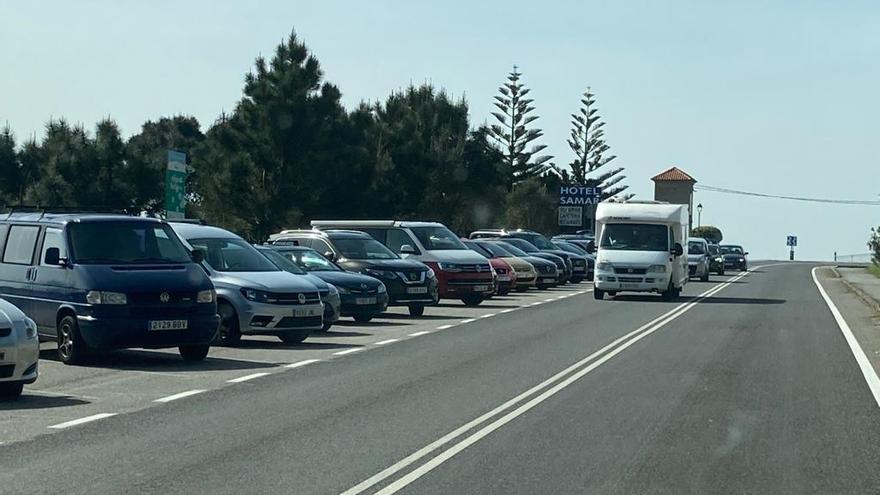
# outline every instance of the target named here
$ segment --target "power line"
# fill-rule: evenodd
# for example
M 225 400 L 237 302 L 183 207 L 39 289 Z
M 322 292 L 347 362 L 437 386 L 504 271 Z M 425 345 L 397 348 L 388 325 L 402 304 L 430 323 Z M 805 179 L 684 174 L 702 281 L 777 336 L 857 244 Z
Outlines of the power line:
M 860 200 L 838 199 L 816 198 L 792 196 L 776 195 L 752 192 L 731 189 L 697 184 L 693 187 L 697 190 L 701 190 L 709 192 L 715 192 L 740 195 L 766 198 L 818 203 L 855 205 L 880 206 L 880 200 Z

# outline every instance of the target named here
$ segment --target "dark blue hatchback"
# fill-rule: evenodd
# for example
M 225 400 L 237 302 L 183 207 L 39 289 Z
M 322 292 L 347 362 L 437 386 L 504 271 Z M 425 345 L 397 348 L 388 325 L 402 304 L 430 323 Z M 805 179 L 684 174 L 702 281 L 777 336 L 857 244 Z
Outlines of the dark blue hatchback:
M 58 341 L 59 357 L 65 363 L 83 362 L 91 349 L 148 348 L 178 347 L 184 360 L 204 360 L 217 331 L 219 322 L 214 287 L 204 270 L 196 263 L 202 253 L 189 253 L 169 225 L 161 220 L 120 215 L 12 213 L 0 218 L 0 294 L 36 321 L 41 339 Z

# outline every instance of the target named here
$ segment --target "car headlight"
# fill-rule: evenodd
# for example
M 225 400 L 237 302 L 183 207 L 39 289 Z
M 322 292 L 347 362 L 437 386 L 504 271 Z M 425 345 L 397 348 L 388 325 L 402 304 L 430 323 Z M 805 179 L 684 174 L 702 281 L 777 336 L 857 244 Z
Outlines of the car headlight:
M 122 305 L 127 304 L 127 299 L 126 294 L 122 293 L 105 291 L 89 291 L 86 296 L 86 300 L 90 304 Z
M 613 265 L 609 262 L 604 262 L 604 261 L 596 264 L 596 270 L 601 271 L 609 271 L 609 272 L 613 270 Z
M 462 269 L 459 265 L 452 263 L 438 262 L 438 268 L 443 271 L 456 273 L 462 271 Z
M 329 296 L 339 296 L 340 293 L 337 287 L 331 284 L 328 284 L 329 294 Z
M 387 287 L 386 289 L 385 285 L 380 283 L 378 287 L 377 288 L 377 293 L 386 293 L 387 291 Z
M 657 273 L 665 273 L 666 271 L 666 266 L 664 265 L 656 264 L 658 265 L 653 265 L 649 266 L 647 270 L 648 272 Z
M 24 321 L 26 338 L 30 340 L 37 338 L 37 327 L 35 322 L 30 317 L 26 317 Z
M 389 279 L 393 279 L 397 278 L 396 273 L 392 271 L 382 270 L 371 270 L 366 271 L 367 274 L 376 277 Z
M 716 262 L 723 263 L 724 259 L 723 257 L 719 257 L 715 259 Z
M 352 292 L 348 288 L 341 286 L 336 287 L 336 288 L 339 294 L 349 294 Z
M 211 289 L 209 290 L 205 290 L 197 292 L 197 303 L 214 303 L 216 295 L 215 290 Z
M 431 279 L 431 278 L 435 278 L 436 275 L 433 269 L 429 268 L 428 267 L 428 271 L 426 273 L 426 278 Z
M 242 295 L 249 301 L 264 303 L 269 299 L 269 295 L 267 292 L 255 289 L 243 288 L 241 290 Z

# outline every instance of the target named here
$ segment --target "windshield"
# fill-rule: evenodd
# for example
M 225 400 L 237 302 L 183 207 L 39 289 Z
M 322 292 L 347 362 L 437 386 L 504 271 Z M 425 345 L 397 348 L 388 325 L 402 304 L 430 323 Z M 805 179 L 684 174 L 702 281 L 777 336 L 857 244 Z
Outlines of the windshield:
M 518 238 L 508 237 L 503 241 L 509 244 L 518 248 L 526 253 L 536 253 L 541 251 L 528 241 Z
M 704 245 L 699 242 L 688 242 L 688 254 L 696 255 L 707 254 L 704 250 Z
M 488 242 L 478 242 L 477 244 L 487 251 L 494 257 L 509 257 L 514 255 L 508 250 L 507 250 L 498 243 Z
M 713 255 L 715 255 L 719 254 L 719 249 L 717 245 L 711 245 L 710 243 L 709 248 L 709 253 Z
M 428 227 L 410 227 L 410 229 L 415 235 L 421 244 L 428 250 L 464 250 L 468 249 L 456 235 L 444 226 L 432 226 Z
M 182 263 L 191 261 L 188 251 L 168 225 L 141 221 L 121 221 L 71 223 L 68 229 L 73 261 L 82 264 L 121 264 Z
M 334 243 L 337 249 L 342 253 L 342 257 L 350 259 L 358 259 L 379 260 L 398 259 L 398 256 L 383 245 L 374 239 L 358 238 L 347 238 L 343 239 L 334 239 Z
M 289 258 L 283 254 L 273 249 L 267 248 L 258 248 L 258 251 L 265 256 L 279 268 L 288 272 L 300 275 L 306 274 L 307 273 Z
M 540 250 L 558 250 L 559 248 L 554 245 L 545 237 L 541 234 L 537 233 L 517 233 L 515 234 L 511 234 L 512 237 L 516 237 L 521 239 L 525 239 Z
M 495 244 L 499 245 L 503 249 L 509 252 L 512 256 L 522 257 L 529 256 L 528 252 L 527 252 L 512 244 L 506 241 L 498 241 Z
M 275 272 L 280 270 L 277 266 L 255 248 L 242 239 L 230 238 L 198 238 L 188 240 L 195 249 L 201 249 L 205 254 L 205 262 L 214 270 L 220 272 Z
M 722 254 L 736 254 L 743 255 L 743 250 L 741 246 L 726 245 L 728 246 L 721 246 L 720 249 Z
M 646 224 L 632 224 L 617 223 L 604 225 L 602 233 L 600 248 L 610 250 L 645 251 L 666 251 L 670 250 L 669 241 L 669 229 L 666 225 Z
M 304 250 L 293 250 L 283 253 L 290 258 L 299 266 L 309 272 L 324 271 L 342 271 L 334 264 L 316 251 L 303 249 Z
M 557 248 L 570 253 L 578 255 L 585 255 L 586 251 L 582 250 L 581 248 L 574 244 L 566 242 L 554 242 L 554 244 Z
M 483 246 L 473 241 L 463 241 L 463 243 L 467 248 L 472 250 L 488 258 L 496 257 L 490 251 Z

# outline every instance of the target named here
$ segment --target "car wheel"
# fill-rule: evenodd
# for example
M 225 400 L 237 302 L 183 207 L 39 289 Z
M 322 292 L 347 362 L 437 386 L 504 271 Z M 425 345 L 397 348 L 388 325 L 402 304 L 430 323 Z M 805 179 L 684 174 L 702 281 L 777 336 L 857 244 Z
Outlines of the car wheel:
M 283 342 L 289 344 L 295 344 L 302 343 L 309 335 L 309 331 L 294 330 L 296 331 L 286 331 L 277 333 L 279 339 Z
M 353 316 L 354 320 L 359 323 L 366 323 L 370 322 L 373 318 L 373 314 L 357 314 Z
M 23 390 L 23 383 L 0 383 L 0 398 L 7 399 L 16 399 L 22 394 Z
M 584 280 L 583 279 L 582 277 L 573 277 L 570 281 L 571 283 L 576 284 L 580 283 Z
M 221 317 L 220 326 L 215 343 L 227 346 L 237 346 L 241 339 L 241 335 L 239 327 L 239 320 L 234 308 L 229 303 L 223 302 L 218 305 L 218 313 Z
M 516 288 L 516 292 L 520 293 L 524 293 L 528 291 L 528 287 L 526 286 L 522 286 L 524 287 L 518 287 Z
M 81 336 L 76 318 L 70 314 L 60 319 L 57 330 L 58 355 L 61 362 L 65 364 L 82 364 L 87 360 L 89 349 Z
M 412 316 L 422 316 L 424 313 L 425 306 L 420 304 L 412 304 L 414 305 L 409 305 L 409 314 Z
M 700 278 L 700 281 L 703 282 L 708 282 L 710 277 L 708 269 L 707 270 Z
M 333 324 L 332 322 L 324 322 L 321 329 L 322 332 L 327 332 L 332 328 Z
M 179 346 L 179 352 L 183 360 L 189 362 L 194 362 L 203 361 L 207 356 L 209 352 L 210 346 L 206 344 L 204 345 L 189 345 Z
M 465 305 L 470 307 L 477 306 L 484 301 L 484 296 L 480 294 L 468 294 L 463 296 L 462 296 L 461 300 Z
M 675 288 L 672 282 L 670 280 L 670 283 L 667 289 L 661 294 L 662 298 L 666 301 L 673 301 L 675 298 Z
M 605 295 L 605 291 L 600 289 L 594 289 L 593 293 L 594 295 L 594 299 L 599 300 L 603 300 Z

